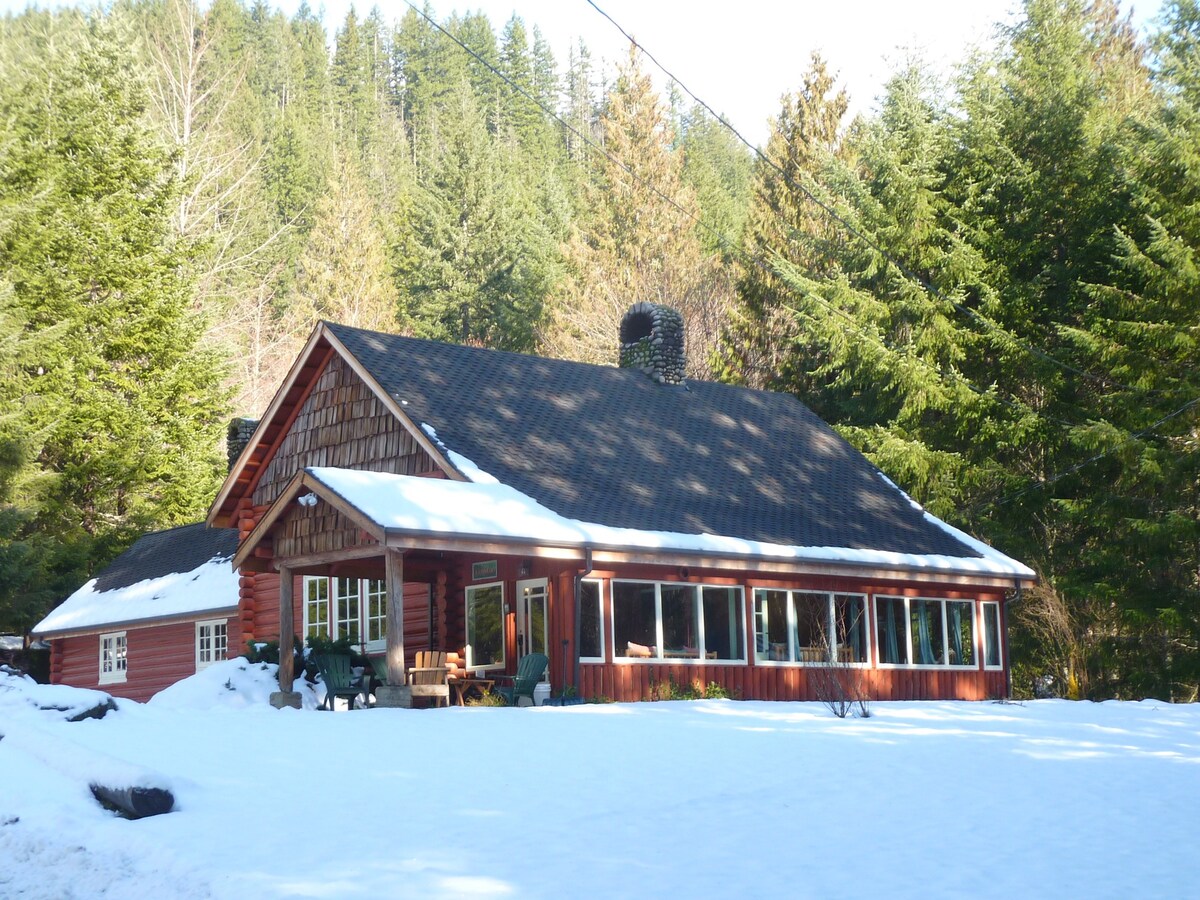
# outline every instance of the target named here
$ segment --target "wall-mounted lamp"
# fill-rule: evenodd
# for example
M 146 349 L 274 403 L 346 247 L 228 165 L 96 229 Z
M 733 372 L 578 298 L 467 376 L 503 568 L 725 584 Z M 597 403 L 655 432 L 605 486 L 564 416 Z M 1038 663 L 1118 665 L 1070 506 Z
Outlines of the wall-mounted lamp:
M 518 575 L 522 578 L 527 578 L 531 573 L 532 564 L 530 559 L 525 559 L 520 562 L 518 569 Z
M 297 497 L 297 501 L 301 506 L 310 507 L 315 506 L 318 501 L 316 494 L 311 492 Z

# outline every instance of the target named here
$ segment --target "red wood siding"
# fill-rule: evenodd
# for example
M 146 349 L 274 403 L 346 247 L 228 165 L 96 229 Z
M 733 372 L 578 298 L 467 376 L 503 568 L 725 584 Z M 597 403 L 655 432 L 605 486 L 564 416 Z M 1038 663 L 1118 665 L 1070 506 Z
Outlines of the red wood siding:
M 100 638 L 98 634 L 54 639 L 51 659 L 58 658 L 57 673 L 52 661 L 52 681 L 77 687 L 97 689 L 116 696 L 143 702 L 159 691 L 195 673 L 195 621 L 187 621 L 163 625 L 124 629 L 127 642 L 127 676 L 124 682 L 99 684 L 99 658 Z M 241 652 L 231 643 L 237 624 L 236 619 L 227 619 L 231 655 L 236 656 Z

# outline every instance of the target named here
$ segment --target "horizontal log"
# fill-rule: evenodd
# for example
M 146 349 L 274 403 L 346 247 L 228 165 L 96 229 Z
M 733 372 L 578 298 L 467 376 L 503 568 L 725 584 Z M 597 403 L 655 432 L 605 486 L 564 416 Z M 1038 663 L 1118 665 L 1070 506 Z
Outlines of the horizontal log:
M 91 784 L 90 789 L 98 801 L 123 813 L 129 818 L 135 819 L 168 813 L 172 810 L 174 802 L 173 793 L 162 788 L 129 787 L 115 788 L 97 784 Z

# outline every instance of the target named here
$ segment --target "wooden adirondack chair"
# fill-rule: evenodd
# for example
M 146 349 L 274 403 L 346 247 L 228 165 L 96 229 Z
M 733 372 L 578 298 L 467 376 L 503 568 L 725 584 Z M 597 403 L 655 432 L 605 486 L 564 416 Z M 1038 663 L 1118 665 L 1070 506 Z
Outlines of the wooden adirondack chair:
M 450 689 L 448 681 L 449 668 L 446 663 L 446 653 L 442 651 L 417 651 L 415 659 L 416 665 L 408 669 L 411 697 L 432 697 L 443 705 L 448 706 Z
M 527 697 L 530 701 L 530 706 L 534 704 L 533 692 L 548 667 L 549 661 L 545 654 L 537 653 L 530 653 L 521 658 L 512 685 L 497 687 L 496 691 L 504 697 L 509 706 L 517 706 L 521 697 Z
M 388 674 L 387 655 L 377 656 L 368 658 L 371 665 L 375 679 L 384 685 L 388 684 Z
M 333 711 L 335 698 L 342 697 L 349 699 L 349 707 L 353 711 L 355 702 L 363 690 L 362 679 L 352 674 L 351 657 L 345 654 L 323 654 L 317 656 L 315 661 L 327 694 L 320 708 Z

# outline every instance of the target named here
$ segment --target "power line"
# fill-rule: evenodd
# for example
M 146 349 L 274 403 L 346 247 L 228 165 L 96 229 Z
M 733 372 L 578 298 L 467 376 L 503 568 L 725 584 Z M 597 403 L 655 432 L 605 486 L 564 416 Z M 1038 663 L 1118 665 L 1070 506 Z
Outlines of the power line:
M 1082 377 L 1120 389 L 1142 393 L 1162 393 L 1158 390 L 1141 388 L 1124 384 L 1108 377 L 1094 374 L 1058 359 L 1049 353 L 1022 341 L 1002 326 L 976 311 L 943 294 L 936 286 L 917 275 L 906 266 L 894 258 L 874 240 L 850 223 L 830 205 L 819 198 L 805 186 L 795 183 L 785 170 L 744 137 L 742 133 L 693 92 L 672 72 L 662 65 L 650 51 L 639 42 L 593 0 L 585 0 L 588 4 L 613 25 L 623 36 L 719 123 L 733 134 L 763 162 L 779 173 L 790 188 L 799 191 L 868 247 L 877 253 L 905 277 L 917 283 L 934 297 L 996 332 L 1013 345 L 1045 361 Z
M 633 179 L 715 238 L 721 245 L 769 274 L 774 274 L 769 264 L 758 255 L 752 254 L 730 241 L 727 237 L 704 222 L 693 212 L 685 208 L 634 172 L 631 167 L 580 131 L 506 75 L 426 13 L 408 0 L 402 0 L 407 6 L 455 44 L 518 93 L 594 150 L 598 152 Z M 984 390 L 959 373 L 952 371 L 944 371 L 920 357 L 905 353 L 906 358 L 919 364 L 942 380 L 959 383 L 982 398 L 995 400 L 1020 411 L 1072 429 L 1076 424 L 1038 412 L 1016 398 L 1008 399 L 997 393 Z M 817 302 L 848 323 L 850 332 L 892 354 L 904 353 L 865 331 L 848 313 L 815 292 L 809 291 L 802 295 Z
M 406 5 L 499 78 L 553 119 L 634 179 L 716 238 L 724 246 L 732 250 L 764 270 L 768 270 L 766 262 L 759 256 L 750 254 L 735 246 L 722 234 L 701 221 L 692 211 L 688 210 L 637 175 L 631 168 L 581 132 L 504 74 L 424 12 L 407 0 L 402 0 Z M 1162 424 L 1200 403 L 1199 396 L 1141 431 L 1131 435 L 1112 447 L 1070 468 L 1048 480 L 1036 483 L 1018 492 L 989 504 L 996 505 L 1008 502 L 1020 494 L 1047 486 L 1110 454 L 1125 444 L 1145 436 Z M 1007 400 L 997 394 L 985 392 L 957 373 L 944 373 L 923 359 L 909 355 L 908 358 L 919 363 L 942 378 L 959 381 L 979 396 L 997 400 L 1019 410 L 1070 428 L 1078 427 L 1074 424 L 1047 416 L 1016 400 Z M 851 331 L 888 352 L 899 353 L 881 340 L 863 331 L 848 314 L 816 293 L 808 292 L 806 296 L 817 301 L 849 322 Z

